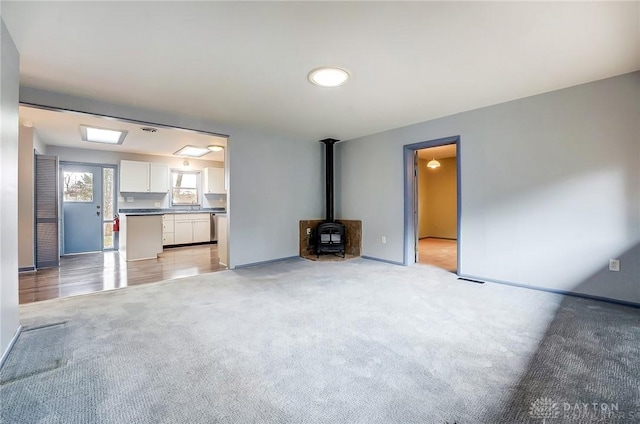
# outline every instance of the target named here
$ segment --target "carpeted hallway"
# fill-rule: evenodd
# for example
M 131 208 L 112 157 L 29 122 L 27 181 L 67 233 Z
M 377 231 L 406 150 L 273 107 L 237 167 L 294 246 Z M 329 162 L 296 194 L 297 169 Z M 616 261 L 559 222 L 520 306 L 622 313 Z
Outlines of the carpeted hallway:
M 0 423 L 13 423 L 351 423 L 543 423 L 638 422 L 640 415 L 640 310 L 579 298 L 493 284 L 477 284 L 457 280 L 454 274 L 429 266 L 401 267 L 362 259 L 324 263 L 294 259 L 271 264 L 20 306 L 24 330 L 0 372 Z

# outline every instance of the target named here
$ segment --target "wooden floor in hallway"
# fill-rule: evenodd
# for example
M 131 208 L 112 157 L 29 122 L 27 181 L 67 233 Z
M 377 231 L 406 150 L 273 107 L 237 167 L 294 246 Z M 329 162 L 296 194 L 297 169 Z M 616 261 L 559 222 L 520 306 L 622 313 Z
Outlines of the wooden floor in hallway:
M 447 270 L 454 273 L 457 273 L 457 240 L 433 238 L 424 238 L 419 240 L 418 263 L 436 266 Z
M 33 272 L 19 273 L 19 303 L 23 304 L 50 299 L 77 295 L 178 278 L 225 270 L 226 266 L 220 265 L 217 244 L 198 245 L 167 248 L 155 259 L 127 262 L 121 259 L 118 251 L 101 252 L 63 256 L 60 267 L 43 269 Z

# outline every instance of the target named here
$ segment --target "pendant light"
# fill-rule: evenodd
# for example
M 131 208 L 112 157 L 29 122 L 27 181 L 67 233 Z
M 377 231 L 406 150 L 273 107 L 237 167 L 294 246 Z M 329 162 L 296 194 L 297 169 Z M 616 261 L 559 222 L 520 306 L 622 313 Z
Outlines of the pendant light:
M 435 158 L 432 159 L 432 160 L 427 163 L 427 167 L 434 169 L 440 167 L 441 165 L 439 161 L 435 160 Z

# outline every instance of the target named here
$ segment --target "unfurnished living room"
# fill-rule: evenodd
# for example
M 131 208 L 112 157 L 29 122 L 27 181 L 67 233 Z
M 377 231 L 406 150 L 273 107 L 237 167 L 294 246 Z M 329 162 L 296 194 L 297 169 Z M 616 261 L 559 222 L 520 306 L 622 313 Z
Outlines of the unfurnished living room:
M 0 423 L 381 423 L 640 423 L 640 1 L 551 2 L 447 2 L 3 1 L 0 5 Z

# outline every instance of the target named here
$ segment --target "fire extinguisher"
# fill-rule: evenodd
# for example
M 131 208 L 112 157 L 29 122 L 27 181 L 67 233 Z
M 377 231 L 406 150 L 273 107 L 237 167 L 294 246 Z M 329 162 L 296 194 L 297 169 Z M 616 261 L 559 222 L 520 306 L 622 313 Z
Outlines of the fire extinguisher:
M 119 232 L 119 216 L 117 215 L 114 216 L 113 227 L 113 232 Z

